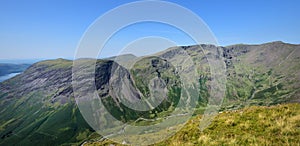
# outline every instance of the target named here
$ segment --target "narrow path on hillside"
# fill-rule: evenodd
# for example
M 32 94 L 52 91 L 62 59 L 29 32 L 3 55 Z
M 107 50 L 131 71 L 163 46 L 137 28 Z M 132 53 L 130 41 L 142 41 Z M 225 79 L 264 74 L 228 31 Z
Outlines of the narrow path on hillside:
M 285 59 L 281 61 L 278 65 L 279 66 L 284 62 L 294 53 L 296 49 L 295 49 L 290 53 L 289 54 Z

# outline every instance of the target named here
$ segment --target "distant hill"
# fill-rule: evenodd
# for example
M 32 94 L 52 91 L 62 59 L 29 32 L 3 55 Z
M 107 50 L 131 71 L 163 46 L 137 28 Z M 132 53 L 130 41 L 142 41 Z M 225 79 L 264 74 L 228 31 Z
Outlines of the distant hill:
M 130 55 L 119 58 L 120 62 L 125 62 L 125 66 L 111 58 L 111 60 L 82 60 L 83 67 L 72 71 L 73 61 L 61 59 L 41 61 L 32 65 L 19 75 L 0 84 L 0 145 L 77 145 L 92 139 L 101 139 L 83 118 L 75 102 L 72 84 L 72 72 L 80 72 L 89 67 L 84 66 L 84 61 L 95 61 L 95 88 L 105 107 L 92 107 L 100 111 L 106 107 L 116 119 L 138 125 L 151 124 L 158 122 L 165 116 L 169 116 L 180 100 L 197 104 L 195 115 L 203 113 L 210 98 L 210 91 L 214 89 L 211 83 L 213 78 L 210 74 L 209 58 L 222 58 L 222 63 L 226 68 L 226 79 L 227 77 L 225 96 L 220 111 L 238 110 L 252 106 L 270 106 L 279 104 L 296 103 L 296 108 L 300 100 L 300 46 L 281 42 L 272 42 L 259 45 L 234 45 L 225 47 L 210 45 L 202 45 L 173 47 L 152 56 L 137 57 Z M 180 99 L 182 85 L 176 68 L 185 69 L 184 76 L 191 76 L 190 64 L 180 61 L 183 57 L 182 50 L 189 54 L 195 65 L 197 73 L 194 80 L 199 81 L 199 101 L 191 101 L 189 96 Z M 147 106 L 156 108 L 150 111 L 137 111 L 129 108 L 120 101 L 127 101 L 131 103 L 143 98 L 154 99 L 152 90 L 161 88 L 165 90 L 155 90 L 166 98 L 156 107 L 152 102 L 146 102 Z M 183 133 L 179 138 L 184 142 L 198 141 L 199 137 L 188 137 L 188 130 L 185 137 Z M 78 80 L 81 85 L 80 89 L 85 89 L 84 83 L 89 81 L 78 76 Z M 294 137 L 300 129 L 296 129 L 296 134 L 291 134 L 292 145 L 296 141 Z M 237 140 L 231 142 L 237 145 L 241 137 L 236 135 Z M 166 60 L 172 60 L 180 65 L 176 66 Z M 268 139 L 274 140 L 271 130 Z M 208 140 L 216 138 L 204 135 Z M 275 116 L 275 121 L 281 117 Z M 109 125 L 115 123 L 105 122 Z M 144 121 L 140 118 L 149 120 Z

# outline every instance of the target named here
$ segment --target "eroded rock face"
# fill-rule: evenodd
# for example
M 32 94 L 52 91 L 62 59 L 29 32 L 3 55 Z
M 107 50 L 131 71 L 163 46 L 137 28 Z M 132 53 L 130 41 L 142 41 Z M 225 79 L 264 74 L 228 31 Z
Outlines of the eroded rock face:
M 226 69 L 227 80 L 226 95 L 227 101 L 231 108 L 237 108 L 236 104 L 244 104 L 246 100 L 250 105 L 268 105 L 286 102 L 299 102 L 300 74 L 299 61 L 300 63 L 300 46 L 278 42 L 274 42 L 260 45 L 236 45 L 224 47 L 209 45 L 198 45 L 192 46 L 174 47 L 154 55 L 157 57 L 147 58 L 139 58 L 130 56 L 125 59 L 119 58 L 119 61 L 124 62 L 124 67 L 113 61 L 105 60 L 97 60 L 94 74 L 85 74 L 85 67 L 73 69 L 73 62 L 61 59 L 40 62 L 32 65 L 27 70 L 11 79 L 0 83 L 0 123 L 6 123 L 3 130 L 0 127 L 0 136 L 3 140 L 8 142 L 15 141 L 15 145 L 22 144 L 17 142 L 28 139 L 33 139 L 37 136 L 41 136 L 44 141 L 50 140 L 57 141 L 61 144 L 65 142 L 65 138 L 59 141 L 52 136 L 40 134 L 50 129 L 59 133 L 52 133 L 57 137 L 66 137 L 73 134 L 73 137 L 68 137 L 70 143 L 75 141 L 77 136 L 85 130 L 92 132 L 81 116 L 74 99 L 74 89 L 72 85 L 73 80 L 72 76 L 74 72 L 81 72 L 82 75 L 77 76 L 76 80 L 82 90 L 82 95 L 91 90 L 84 84 L 91 83 L 101 98 L 111 97 L 114 103 L 125 110 L 120 104 L 123 99 L 133 104 L 146 96 L 154 95 L 158 94 L 164 96 L 168 95 L 168 91 L 170 87 L 176 87 L 180 88 L 180 83 L 177 79 L 178 72 L 190 76 L 192 64 L 197 68 L 198 76 L 201 86 L 199 92 L 209 98 L 208 91 L 213 89 L 210 83 L 214 77 L 210 75 L 210 67 L 207 60 L 216 58 L 223 59 Z M 190 58 L 195 63 L 191 64 L 182 63 L 186 52 Z M 139 115 L 132 112 L 127 112 L 118 111 L 122 116 L 132 118 L 127 115 Z M 59 123 L 67 123 L 61 127 L 57 126 L 57 119 L 59 119 Z M 18 137 L 13 137 L 14 133 L 22 136 L 22 139 Z M 32 125 L 38 127 L 37 129 L 30 129 Z M 80 127 L 78 123 L 85 124 L 85 127 Z M 85 75 L 91 76 L 94 78 L 85 78 Z M 26 131 L 23 133 L 17 133 L 20 131 Z M 161 107 L 161 111 L 165 110 Z M 12 122 L 7 124 L 7 121 Z M 66 131 L 59 131 L 62 129 Z
M 1 92 L 7 94 L 9 98 L 10 97 L 20 98 L 23 96 L 35 91 L 42 91 L 46 94 L 44 95 L 49 95 L 53 94 L 53 98 L 59 95 L 62 95 L 68 97 L 72 94 L 71 81 L 72 78 L 71 73 L 72 62 L 70 61 L 64 60 L 64 62 L 69 65 L 68 66 L 52 68 L 54 64 L 47 64 L 42 62 L 34 64 L 27 69 L 26 71 L 19 75 L 1 84 Z
M 117 103 L 121 101 L 122 100 L 126 100 L 133 103 L 134 102 L 141 99 L 141 96 L 137 89 L 135 87 L 131 76 L 128 70 L 125 68 L 117 64 L 118 63 L 113 63 L 110 69 L 109 77 L 110 75 L 110 77 L 107 83 L 108 84 L 109 96 L 111 96 Z
M 287 44 L 280 42 L 274 42 L 261 45 L 235 45 L 224 47 L 220 47 L 212 45 L 200 45 L 176 47 L 171 48 L 161 53 L 156 54 L 157 57 L 165 61 L 167 63 L 159 64 L 163 62 L 156 59 L 152 59 L 149 66 L 153 69 L 152 73 L 155 74 L 159 78 L 161 77 L 161 73 L 167 70 L 172 64 L 168 63 L 168 60 L 175 60 L 186 53 L 191 57 L 201 72 L 206 72 L 209 80 L 213 77 L 209 77 L 209 67 L 203 68 L 207 63 L 207 59 L 212 58 L 218 58 L 223 57 L 227 70 L 227 76 L 252 77 L 249 75 L 242 75 L 241 73 L 237 73 L 235 64 L 239 62 L 244 64 L 248 62 L 252 65 L 256 66 L 259 61 L 262 64 L 266 63 L 284 66 L 280 68 L 275 66 L 274 67 L 273 71 L 278 71 L 278 73 L 283 73 L 287 71 L 282 69 L 286 67 L 288 59 L 297 59 L 297 55 L 299 55 L 299 46 Z M 68 60 L 58 59 L 59 60 L 45 61 L 37 63 L 31 66 L 23 73 L 5 82 L 1 83 L 0 90 L 3 95 L 5 95 L 4 98 L 20 98 L 32 92 L 40 91 L 46 96 L 50 96 L 54 102 L 63 98 L 62 102 L 66 102 L 68 97 L 73 97 L 72 78 L 72 66 L 73 62 Z M 95 85 L 100 97 L 104 97 L 109 96 L 113 97 L 116 102 L 122 98 L 126 97 L 132 102 L 141 99 L 141 93 L 136 89 L 134 78 L 130 72 L 133 69 L 137 76 L 144 74 L 140 68 L 133 68 L 132 64 L 136 63 L 137 60 L 147 60 L 147 58 L 140 58 L 128 59 L 129 57 L 117 58 L 126 64 L 126 59 L 131 63 L 131 68 L 126 68 L 113 61 L 97 61 L 95 68 Z M 177 68 L 184 68 L 188 65 L 181 64 Z M 170 84 L 169 78 L 163 82 Z M 278 53 L 282 53 L 284 57 L 280 57 Z M 239 56 L 245 56 L 242 60 Z M 270 65 L 266 65 L 266 68 L 270 68 Z M 175 69 L 171 72 L 176 73 Z M 216 50 L 215 52 L 211 52 L 211 50 Z M 202 76 L 205 74 L 200 74 L 199 77 Z M 122 97 L 120 93 L 124 94 Z M 288 52 L 290 49 L 290 55 Z M 297 88 L 298 84 L 295 85 Z
M 39 91 L 43 92 L 44 96 L 50 96 L 57 101 L 60 98 L 73 97 L 72 78 L 72 61 L 62 60 L 64 65 L 60 66 L 61 60 L 53 60 L 51 61 L 47 61 L 34 64 L 30 67 L 23 73 L 1 84 L 0 88 L 2 93 L 6 94 L 6 98 L 19 98 L 32 92 Z M 108 61 L 104 62 L 103 61 L 97 63 L 95 67 L 95 77 L 96 81 L 95 83 L 97 90 L 103 90 L 101 91 L 109 90 L 107 86 L 109 82 L 111 70 L 113 63 L 112 61 Z M 106 96 L 105 94 L 101 96 Z

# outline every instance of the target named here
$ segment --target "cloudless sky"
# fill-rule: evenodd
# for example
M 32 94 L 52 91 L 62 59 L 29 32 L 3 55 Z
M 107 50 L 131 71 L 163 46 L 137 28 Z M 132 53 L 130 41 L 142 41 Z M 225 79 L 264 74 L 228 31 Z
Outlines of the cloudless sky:
M 78 42 L 87 28 L 100 16 L 111 9 L 121 5 L 133 1 L 125 0 L 120 1 L 104 0 L 11 0 L 0 0 L 0 59 L 21 59 L 44 58 L 73 58 Z M 300 0 L 203 0 L 169 0 L 191 10 L 204 20 L 216 37 L 220 45 L 228 45 L 240 43 L 253 44 L 257 44 L 279 40 L 289 43 L 300 44 Z M 179 41 L 181 45 L 191 44 L 189 42 Z M 169 39 L 177 39 L 171 37 L 176 34 L 170 32 Z M 164 29 L 158 27 L 157 30 Z M 116 44 L 115 47 L 121 47 Z M 144 34 L 147 34 L 145 30 Z

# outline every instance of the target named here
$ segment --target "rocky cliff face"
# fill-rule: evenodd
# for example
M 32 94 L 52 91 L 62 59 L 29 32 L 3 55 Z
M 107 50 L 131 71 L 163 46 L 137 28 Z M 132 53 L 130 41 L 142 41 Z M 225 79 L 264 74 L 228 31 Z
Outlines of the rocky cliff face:
M 211 68 L 209 64 L 209 59 L 219 58 L 223 60 L 227 81 L 223 109 L 235 109 L 250 105 L 270 105 L 287 102 L 299 102 L 300 88 L 300 45 L 295 45 L 277 42 L 258 45 L 236 45 L 224 47 L 219 47 L 211 45 L 202 45 L 174 47 L 162 52 L 155 54 L 151 57 L 130 57 L 129 62 L 119 57 L 125 64 L 124 68 L 112 60 L 100 60 L 96 62 L 95 71 L 95 86 L 99 95 L 117 118 L 126 121 L 135 120 L 140 117 L 146 118 L 157 117 L 160 112 L 172 111 L 172 107 L 178 103 L 182 83 L 178 74 L 184 74 L 181 78 L 187 78 L 193 76 L 192 71 L 194 66 L 197 73 L 195 77 L 199 82 L 199 105 L 205 106 L 209 99 L 210 90 L 214 90 L 212 81 L 214 77 L 210 74 Z M 61 59 L 38 62 L 31 66 L 21 74 L 9 80 L 0 83 L 0 145 L 15 145 L 50 144 L 56 145 L 65 143 L 69 144 L 82 142 L 95 133 L 82 117 L 75 103 L 72 82 L 72 61 Z M 122 102 L 134 103 L 144 98 L 148 98 L 147 104 L 150 108 L 158 105 L 150 101 L 154 99 L 156 93 L 165 101 L 151 112 L 137 112 L 126 107 Z M 192 62 L 182 62 L 187 54 Z M 83 77 L 82 82 L 86 82 Z
M 40 144 L 44 145 L 48 144 L 55 145 L 65 143 L 74 143 L 80 142 L 93 132 L 81 115 L 78 108 L 75 103 L 72 85 L 72 61 L 61 59 L 44 61 L 34 64 L 23 73 L 5 82 L 1 83 L 0 88 L 0 108 L 0 120 L 1 129 L 0 130 L 1 138 L 0 145 L 15 145 L 25 145 Z M 96 86 L 100 93 L 107 90 L 107 94 L 98 94 L 103 97 L 108 96 L 108 83 L 110 78 L 110 69 L 113 65 L 113 61 L 98 61 L 96 67 L 96 72 L 95 76 L 96 80 Z M 126 76 L 126 72 L 122 72 L 122 78 Z

